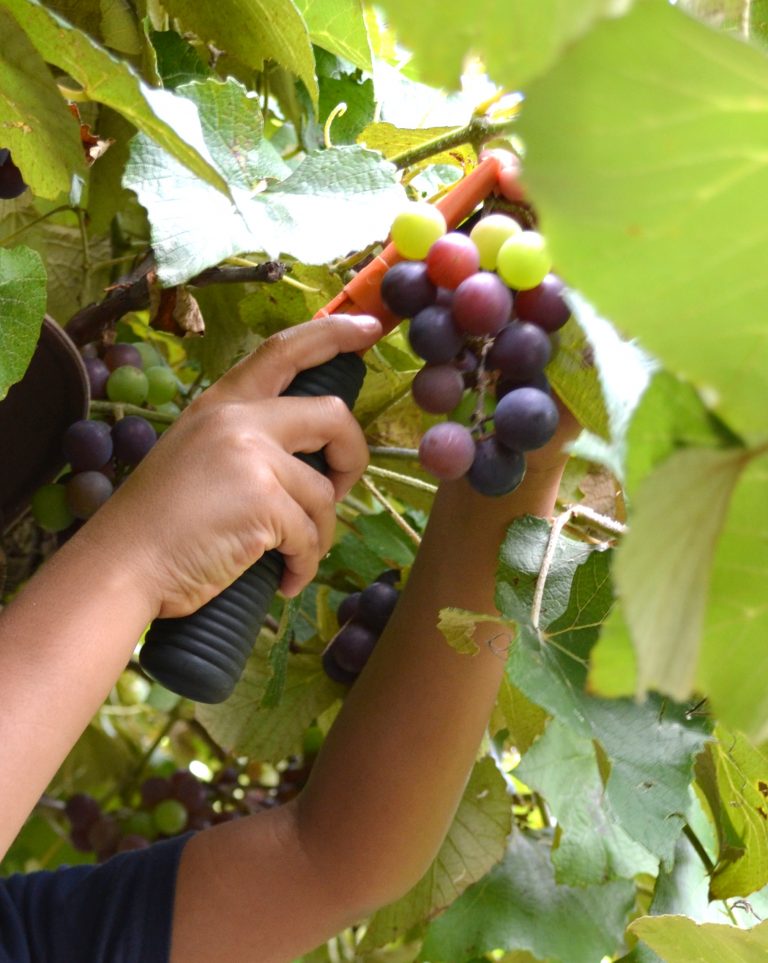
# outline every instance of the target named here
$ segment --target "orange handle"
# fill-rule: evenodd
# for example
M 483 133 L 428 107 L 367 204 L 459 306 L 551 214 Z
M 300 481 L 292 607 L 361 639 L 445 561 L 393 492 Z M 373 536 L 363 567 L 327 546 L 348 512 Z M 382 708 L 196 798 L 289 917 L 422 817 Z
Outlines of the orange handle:
M 380 296 L 380 287 L 383 276 L 389 268 L 403 259 L 397 252 L 393 244 L 389 243 L 380 254 L 356 275 L 338 295 L 316 313 L 315 318 L 337 313 L 350 314 L 366 313 L 377 317 L 384 323 L 384 332 L 388 334 L 401 320 L 387 309 Z M 501 165 L 497 158 L 489 156 L 444 196 L 436 205 L 444 215 L 449 229 L 453 229 L 471 214 L 475 208 L 495 187 Z

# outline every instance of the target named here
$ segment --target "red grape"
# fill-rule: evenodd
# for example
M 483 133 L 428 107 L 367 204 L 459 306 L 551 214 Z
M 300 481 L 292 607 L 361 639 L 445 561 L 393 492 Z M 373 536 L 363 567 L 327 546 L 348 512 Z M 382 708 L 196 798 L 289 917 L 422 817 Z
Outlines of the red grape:
M 438 239 L 430 248 L 426 260 L 428 274 L 433 283 L 443 288 L 454 289 L 463 281 L 477 272 L 479 268 L 479 252 L 472 240 L 464 234 L 457 232 L 451 232 Z
M 447 421 L 430 427 L 422 438 L 419 447 L 419 459 L 422 466 L 437 477 L 446 480 L 452 480 L 463 476 L 471 466 L 475 455 L 475 443 L 470 431 L 464 426 L 455 422 Z
M 513 301 L 511 292 L 496 274 L 484 272 L 473 275 L 461 283 L 455 291 L 452 310 L 457 327 L 468 334 L 479 336 L 492 336 L 497 334 L 510 319 Z

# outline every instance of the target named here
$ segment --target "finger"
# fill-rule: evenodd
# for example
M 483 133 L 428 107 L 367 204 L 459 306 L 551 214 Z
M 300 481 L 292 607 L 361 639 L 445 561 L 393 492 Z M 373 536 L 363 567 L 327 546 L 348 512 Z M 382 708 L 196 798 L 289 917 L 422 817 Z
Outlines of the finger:
M 318 558 L 326 554 L 333 542 L 336 524 L 336 492 L 332 483 L 327 477 L 293 456 L 281 452 L 274 458 L 272 465 L 275 476 L 286 493 L 296 502 L 311 521 L 317 532 L 317 546 Z
M 233 367 L 215 386 L 219 391 L 257 398 L 273 397 L 283 392 L 299 372 L 326 362 L 340 353 L 362 351 L 373 345 L 383 332 L 381 322 L 369 315 L 331 315 L 284 330 L 266 340 L 256 351 Z
M 299 502 L 290 497 L 286 489 L 281 497 L 276 498 L 274 504 L 279 522 L 275 537 L 275 544 L 267 547 L 278 549 L 284 560 L 285 567 L 280 587 L 281 591 L 288 597 L 294 596 L 314 579 L 320 559 L 324 553 L 321 549 L 321 537 L 315 524 Z

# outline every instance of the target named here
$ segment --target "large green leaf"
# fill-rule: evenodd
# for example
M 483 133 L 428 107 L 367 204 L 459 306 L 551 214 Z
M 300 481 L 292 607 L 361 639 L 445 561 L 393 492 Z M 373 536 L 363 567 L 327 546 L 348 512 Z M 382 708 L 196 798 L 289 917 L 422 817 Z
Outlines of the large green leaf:
M 315 101 L 317 97 L 317 86 L 314 68 L 314 58 L 307 27 L 293 0 L 220 0 L 216 3 L 201 3 L 196 0 L 165 0 L 164 5 L 172 15 L 180 20 L 183 27 L 196 33 L 201 39 L 234 56 L 244 64 L 261 71 L 265 60 L 272 60 L 288 68 L 302 80 Z
M 0 0 L 0 7 L 6 7 L 15 18 L 43 58 L 58 67 L 80 84 L 87 98 L 112 107 L 199 177 L 219 191 L 227 192 L 227 185 L 221 174 L 210 165 L 205 155 L 187 139 L 194 133 L 197 119 L 191 105 L 183 117 L 177 101 L 169 93 L 148 88 L 126 63 L 119 61 L 84 34 L 41 5 L 37 0 Z
M 34 352 L 39 336 L 46 305 L 46 271 L 42 260 L 37 253 L 24 246 L 11 249 L 0 249 L 0 400 L 5 397 L 10 387 L 21 379 L 28 366 Z
M 676 916 L 641 917 L 630 925 L 630 930 L 655 950 L 666 963 L 728 963 L 765 963 L 768 953 L 768 920 L 750 930 L 742 930 L 737 927 L 714 923 L 698 924 L 686 917 Z
M 627 881 L 614 881 L 603 885 L 578 888 L 557 885 L 549 856 L 549 840 L 515 832 L 512 837 L 506 858 L 482 880 L 471 887 L 440 917 L 429 928 L 420 958 L 431 963 L 461 963 L 490 949 L 528 949 L 538 958 L 573 963 L 593 963 L 612 953 L 621 943 L 626 916 L 634 900 L 634 885 Z
M 381 0 L 380 4 L 390 16 L 400 39 L 415 53 L 415 62 L 424 80 L 436 85 L 456 89 L 459 85 L 464 60 L 470 54 L 479 54 L 494 80 L 510 89 L 515 89 L 550 66 L 564 48 L 589 29 L 596 20 L 620 12 L 631 4 L 632 0 L 519 0 L 512 4 L 503 0 L 488 0 L 469 6 L 460 0 L 425 0 L 417 5 L 405 0 Z
M 2 39 L 0 50 L 0 90 L 7 94 L 0 98 L 0 127 L 2 131 L 2 146 L 10 148 L 14 161 L 22 172 L 25 181 L 36 195 L 52 199 L 70 189 L 73 173 L 84 175 L 85 167 L 78 125 L 69 111 L 45 63 L 27 36 L 7 11 L 0 9 L 0 35 Z
M 560 272 L 604 313 L 672 369 L 717 392 L 719 410 L 738 431 L 765 435 L 764 412 L 754 401 L 768 392 L 768 329 L 755 319 L 768 294 L 763 262 L 768 227 L 757 199 L 768 191 L 764 147 L 768 133 L 768 61 L 760 51 L 709 29 L 666 3 L 643 2 L 623 18 L 600 24 L 567 52 L 551 72 L 530 87 L 519 127 L 527 146 L 526 177 Z
M 511 829 L 512 813 L 506 783 L 493 760 L 487 757 L 476 764 L 448 833 L 433 863 L 423 878 L 405 897 L 375 914 L 368 927 L 362 949 L 378 946 L 405 935 L 414 927 L 454 902 L 468 887 L 486 874 L 504 856 L 507 838 Z
M 313 42 L 319 46 L 343 58 L 362 70 L 371 72 L 372 66 L 370 45 L 361 0 L 296 0 L 296 4 L 304 19 Z

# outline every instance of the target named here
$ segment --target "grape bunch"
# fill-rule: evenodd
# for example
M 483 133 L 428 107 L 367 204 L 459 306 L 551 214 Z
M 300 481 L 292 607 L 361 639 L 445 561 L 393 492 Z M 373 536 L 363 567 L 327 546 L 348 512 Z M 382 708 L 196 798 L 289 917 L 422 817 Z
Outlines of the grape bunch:
M 514 218 L 496 212 L 478 220 L 468 235 L 458 231 L 448 233 L 441 211 L 429 204 L 415 201 L 395 218 L 390 236 L 403 260 L 389 269 L 383 278 L 381 292 L 385 305 L 397 316 L 410 319 L 408 337 L 413 351 L 426 363 L 411 383 L 414 400 L 426 413 L 449 415 L 449 419 L 428 429 L 420 442 L 419 457 L 422 466 L 440 479 L 466 478 L 479 493 L 496 496 L 508 493 L 518 486 L 525 472 L 525 452 L 542 447 L 553 437 L 560 419 L 544 370 L 553 353 L 552 336 L 570 317 L 562 280 L 553 272 L 545 240 L 538 231 L 523 229 Z
M 329 678 L 344 685 L 350 685 L 355 681 L 367 662 L 399 598 L 399 592 L 396 586 L 400 578 L 400 572 L 393 569 L 380 574 L 375 581 L 364 589 L 347 595 L 338 607 L 337 618 L 340 627 L 322 654 L 322 665 Z
M 116 419 L 111 424 L 104 420 L 81 419 L 68 426 L 62 440 L 62 448 L 70 470 L 56 482 L 40 487 L 32 497 L 32 515 L 42 528 L 50 532 L 61 532 L 93 515 L 113 492 L 115 487 L 145 456 L 157 441 L 157 432 L 149 419 L 141 415 L 130 414 Z M 179 391 L 175 373 L 163 360 L 155 348 L 146 342 L 132 343 L 116 343 L 108 347 L 100 358 L 95 345 L 88 345 L 82 351 L 90 385 L 91 397 L 96 400 L 106 399 L 117 404 L 150 405 L 156 410 L 178 415 L 180 410 L 173 400 Z

